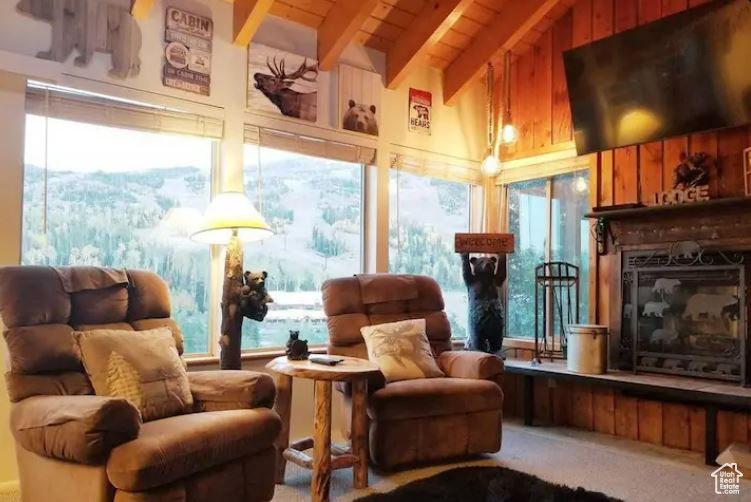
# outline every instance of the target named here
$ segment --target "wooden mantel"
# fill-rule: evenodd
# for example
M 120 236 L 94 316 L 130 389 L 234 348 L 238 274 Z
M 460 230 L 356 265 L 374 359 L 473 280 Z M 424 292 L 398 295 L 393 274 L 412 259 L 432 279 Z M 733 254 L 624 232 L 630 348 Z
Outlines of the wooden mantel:
M 586 214 L 589 219 L 605 219 L 616 247 L 633 249 L 664 246 L 679 241 L 697 241 L 705 246 L 747 250 L 751 249 L 751 197 L 731 197 L 693 203 L 659 206 L 646 206 L 629 208 L 599 209 Z

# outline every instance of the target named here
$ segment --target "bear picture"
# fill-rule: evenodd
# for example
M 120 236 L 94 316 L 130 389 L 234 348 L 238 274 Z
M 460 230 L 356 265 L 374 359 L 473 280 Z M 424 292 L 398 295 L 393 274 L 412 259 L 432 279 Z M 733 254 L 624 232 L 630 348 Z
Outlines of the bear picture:
M 348 103 L 348 108 L 345 110 L 343 120 L 343 128 L 349 130 L 368 134 L 378 136 L 378 126 L 376 116 L 376 108 L 373 104 L 368 107 L 362 104 L 357 103 L 351 98 Z
M 339 65 L 339 82 L 341 127 L 346 130 L 375 136 L 379 135 L 378 113 L 380 109 L 380 100 L 382 85 L 380 76 L 376 73 L 346 65 Z

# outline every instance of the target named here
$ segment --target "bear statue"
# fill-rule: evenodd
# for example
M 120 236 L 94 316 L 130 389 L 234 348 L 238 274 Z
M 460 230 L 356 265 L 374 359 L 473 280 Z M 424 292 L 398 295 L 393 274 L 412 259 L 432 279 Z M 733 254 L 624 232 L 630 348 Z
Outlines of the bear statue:
M 286 350 L 285 352 L 289 360 L 303 360 L 307 359 L 310 353 L 309 353 L 307 340 L 299 340 L 299 330 L 289 330 L 290 337 L 286 345 Z
M 502 346 L 504 330 L 504 315 L 499 291 L 506 279 L 506 263 L 504 254 L 497 257 L 470 257 L 466 254 L 462 254 L 463 278 L 468 291 L 469 303 L 469 349 L 502 355 Z
M 240 310 L 245 317 L 257 321 L 263 321 L 268 311 L 268 303 L 273 303 L 273 299 L 269 294 L 265 285 L 265 281 L 268 276 L 267 271 L 257 272 L 246 271 L 244 274 L 244 285 L 241 291 L 240 304 Z
M 49 22 L 52 28 L 51 43 L 49 50 L 38 52 L 37 57 L 64 63 L 75 49 L 78 54 L 73 63 L 78 66 L 88 66 L 96 52 L 107 53 L 111 55 L 112 66 L 109 73 L 111 77 L 122 79 L 139 74 L 141 64 L 139 55 L 142 43 L 140 27 L 130 12 L 131 0 L 20 0 L 16 6 L 18 12 L 36 19 Z

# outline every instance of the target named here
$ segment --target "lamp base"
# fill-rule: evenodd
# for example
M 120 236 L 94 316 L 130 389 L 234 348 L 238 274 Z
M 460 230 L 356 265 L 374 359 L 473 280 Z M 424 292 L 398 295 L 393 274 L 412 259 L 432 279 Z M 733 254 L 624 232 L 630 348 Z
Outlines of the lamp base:
M 221 309 L 222 315 L 220 345 L 220 362 L 222 370 L 241 370 L 241 346 L 243 315 L 240 304 L 244 284 L 243 265 L 243 246 L 237 235 L 233 235 L 226 248 L 224 276 Z

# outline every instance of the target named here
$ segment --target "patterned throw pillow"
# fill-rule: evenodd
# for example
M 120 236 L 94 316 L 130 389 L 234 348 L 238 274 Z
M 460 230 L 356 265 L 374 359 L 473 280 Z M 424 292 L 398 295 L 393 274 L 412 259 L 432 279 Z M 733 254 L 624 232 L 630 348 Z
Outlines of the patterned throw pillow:
M 82 361 L 96 394 L 128 399 L 140 410 L 144 421 L 153 420 L 185 413 L 192 409 L 193 401 L 186 370 L 178 354 L 173 336 L 168 327 L 144 331 L 129 331 L 104 329 L 74 333 L 80 348 Z
M 439 369 L 433 356 L 427 336 L 425 318 L 408 320 L 364 327 L 360 329 L 367 347 L 369 359 L 378 364 L 387 382 L 424 378 L 443 377 L 444 373 Z

